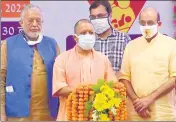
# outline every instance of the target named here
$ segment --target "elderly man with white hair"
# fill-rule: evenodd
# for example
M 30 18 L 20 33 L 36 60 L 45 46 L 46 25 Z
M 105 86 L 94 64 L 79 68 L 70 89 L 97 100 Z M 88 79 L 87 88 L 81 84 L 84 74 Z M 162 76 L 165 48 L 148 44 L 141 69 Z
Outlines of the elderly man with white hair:
M 1 84 L 1 121 L 5 121 L 8 120 L 12 121 L 39 120 L 54 120 L 57 114 L 58 106 L 58 99 L 52 97 L 52 82 L 53 66 L 55 58 L 60 52 L 59 48 L 55 40 L 55 39 L 48 37 L 43 35 L 42 30 L 43 16 L 41 11 L 39 7 L 35 5 L 30 4 L 25 6 L 21 14 L 21 18 L 20 23 L 23 29 L 21 33 L 8 38 L 2 43 L 1 48 L 1 77 L 2 75 Z

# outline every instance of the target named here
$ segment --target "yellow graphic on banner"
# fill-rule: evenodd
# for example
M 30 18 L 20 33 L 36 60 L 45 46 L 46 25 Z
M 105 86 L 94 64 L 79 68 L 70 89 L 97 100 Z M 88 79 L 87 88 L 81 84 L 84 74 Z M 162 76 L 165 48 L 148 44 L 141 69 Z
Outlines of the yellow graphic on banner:
M 133 10 L 130 5 L 130 1 L 129 0 L 127 1 L 116 1 L 117 3 L 116 5 L 114 1 L 109 1 L 110 5 L 111 3 L 112 11 L 112 26 L 118 30 L 124 32 L 126 32 L 127 33 L 132 25 L 136 17 L 135 18 L 135 14 Z

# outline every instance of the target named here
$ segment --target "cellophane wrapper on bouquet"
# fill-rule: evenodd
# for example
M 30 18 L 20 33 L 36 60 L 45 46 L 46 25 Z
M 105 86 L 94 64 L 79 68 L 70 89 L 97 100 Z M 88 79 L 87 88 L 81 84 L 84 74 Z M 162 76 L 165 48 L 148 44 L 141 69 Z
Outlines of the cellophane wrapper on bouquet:
M 127 120 L 127 116 L 126 97 L 126 89 L 123 83 L 110 81 L 99 80 L 98 79 L 97 84 L 93 85 L 92 84 L 86 85 L 81 85 L 72 92 L 68 97 L 66 105 L 66 109 L 67 119 L 70 121 L 110 121 Z

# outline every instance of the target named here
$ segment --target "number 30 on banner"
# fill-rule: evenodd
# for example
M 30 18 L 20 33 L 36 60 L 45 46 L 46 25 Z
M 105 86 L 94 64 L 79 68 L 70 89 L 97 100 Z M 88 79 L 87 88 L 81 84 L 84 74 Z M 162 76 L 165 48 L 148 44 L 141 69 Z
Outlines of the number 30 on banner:
M 2 23 L 1 28 L 1 32 L 2 30 L 1 35 L 1 39 L 3 40 L 9 37 L 17 34 L 21 31 L 22 31 L 22 27 L 20 26 L 19 22 L 2 22 L 1 25 Z
M 30 1 L 2 1 L 2 11 L 1 9 L 2 13 L 2 17 L 5 18 L 9 18 L 18 17 L 16 18 L 20 17 L 21 10 L 25 7 L 24 6 L 30 3 Z

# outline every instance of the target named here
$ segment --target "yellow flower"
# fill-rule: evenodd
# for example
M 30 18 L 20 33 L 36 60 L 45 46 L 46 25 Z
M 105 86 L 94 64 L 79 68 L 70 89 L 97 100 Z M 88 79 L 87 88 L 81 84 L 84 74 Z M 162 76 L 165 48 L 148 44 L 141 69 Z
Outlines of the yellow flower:
M 110 121 L 110 119 L 107 114 L 100 114 L 99 116 L 99 120 L 102 121 Z
M 104 102 L 96 101 L 95 103 L 94 101 L 93 107 L 98 111 L 103 111 L 104 109 L 104 105 L 102 105 L 106 103 Z
M 112 89 L 108 89 L 107 92 L 108 97 L 110 98 L 114 97 L 114 91 Z
M 109 86 L 107 85 L 103 85 L 100 87 L 100 91 L 103 91 L 105 89 L 109 89 Z
M 100 87 L 100 91 L 104 94 L 108 96 L 108 98 L 110 98 L 114 97 L 114 93 L 113 89 L 111 89 L 108 85 L 104 85 Z
M 100 112 L 101 111 L 106 110 L 104 109 L 108 109 L 108 103 L 104 101 L 100 102 L 102 101 L 97 101 L 99 102 L 94 102 L 93 106 L 96 110 Z
M 115 104 L 116 101 L 115 98 L 113 98 L 109 100 L 108 103 L 108 108 L 112 108 Z
M 106 102 L 105 101 L 102 105 L 104 109 L 108 109 L 109 107 L 108 108 L 108 103 Z
M 95 101 L 107 101 L 108 99 L 104 94 L 100 93 L 98 93 L 97 95 L 96 93 Z
M 104 111 L 102 110 L 107 109 L 108 105 L 107 100 L 109 99 L 103 94 L 100 93 L 96 94 L 95 100 L 93 106 L 97 111 Z
M 120 98 L 115 98 L 115 107 L 116 105 L 117 109 L 122 101 L 122 99 Z

